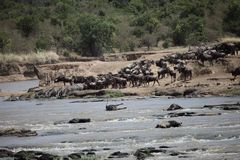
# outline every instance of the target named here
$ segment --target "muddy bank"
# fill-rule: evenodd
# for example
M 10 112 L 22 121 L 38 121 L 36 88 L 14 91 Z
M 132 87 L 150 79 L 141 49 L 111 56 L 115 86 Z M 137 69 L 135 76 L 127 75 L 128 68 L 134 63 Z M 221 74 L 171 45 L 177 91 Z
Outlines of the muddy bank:
M 65 99 L 78 98 L 91 99 L 95 98 L 100 99 L 104 99 L 124 97 L 131 97 L 135 98 L 140 97 L 160 97 L 179 98 L 183 98 L 181 97 L 188 98 L 206 97 L 215 96 L 239 96 L 237 87 L 235 93 L 232 89 L 221 90 L 214 90 L 212 91 L 208 89 L 195 89 L 193 88 L 176 90 L 172 88 L 165 89 L 163 88 L 155 89 L 157 88 L 148 88 L 145 90 L 142 88 L 119 89 L 119 90 L 115 89 L 85 90 L 82 85 L 73 85 L 71 86 L 53 86 L 39 87 L 29 88 L 27 92 L 25 91 L 12 91 L 7 92 L 1 91 L 0 96 L 7 97 L 5 101 L 21 101 L 37 99 Z

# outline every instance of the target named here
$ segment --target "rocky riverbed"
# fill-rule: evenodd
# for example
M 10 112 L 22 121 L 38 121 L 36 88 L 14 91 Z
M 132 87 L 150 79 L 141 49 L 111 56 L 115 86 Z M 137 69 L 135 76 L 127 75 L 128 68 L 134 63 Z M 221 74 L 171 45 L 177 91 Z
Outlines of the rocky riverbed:
M 198 98 L 177 98 L 173 99 L 154 97 L 156 98 L 147 98 L 141 99 L 125 99 L 123 102 L 120 98 L 113 100 L 96 100 L 93 102 L 82 99 L 75 100 L 71 99 L 55 99 L 47 100 L 15 101 L 10 102 L 4 101 L 4 97 L 0 99 L 0 129 L 6 131 L 15 129 L 17 134 L 0 135 L 0 159 L 25 159 L 81 159 L 120 159 L 180 159 L 184 158 L 189 159 L 238 159 L 240 147 L 240 139 L 239 135 L 240 127 L 240 114 L 239 97 L 220 97 Z M 106 105 L 123 103 L 126 109 L 110 112 L 106 110 Z M 28 130 L 26 133 L 37 133 L 30 136 L 19 136 L 21 129 Z M 157 125 L 162 126 L 168 127 L 157 127 Z

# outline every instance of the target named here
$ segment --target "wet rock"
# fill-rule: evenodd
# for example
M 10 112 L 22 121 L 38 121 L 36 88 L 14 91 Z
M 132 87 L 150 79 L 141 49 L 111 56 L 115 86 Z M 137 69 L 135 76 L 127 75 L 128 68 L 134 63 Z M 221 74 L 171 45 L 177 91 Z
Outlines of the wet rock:
M 183 96 L 190 96 L 191 95 L 192 96 L 196 94 L 194 93 L 198 90 L 194 89 L 187 89 L 183 92 Z
M 240 110 L 240 103 L 236 103 L 234 104 L 225 104 L 211 105 L 204 105 L 203 108 L 207 108 L 212 109 L 214 108 L 222 110 Z
M 83 127 L 81 128 L 77 129 L 79 130 L 85 130 L 87 128 Z
M 46 153 L 42 154 L 38 159 L 39 160 L 59 160 L 62 158 L 56 155 L 53 155 Z
M 77 160 L 82 158 L 81 157 L 85 155 L 83 152 L 79 152 L 81 153 L 73 153 L 67 156 L 69 157 L 73 160 Z
M 172 117 L 180 117 L 184 116 L 188 117 L 195 116 L 214 116 L 221 115 L 221 113 L 203 113 L 189 112 L 179 112 L 177 113 L 168 113 L 167 116 Z
M 186 153 L 175 151 L 168 151 L 168 154 L 171 156 L 177 156 L 186 154 Z
M 158 149 L 154 147 L 145 147 L 147 148 L 142 148 L 137 150 L 134 154 L 134 155 L 137 159 L 138 160 L 143 160 L 148 157 L 153 157 L 154 155 L 152 154 L 157 153 L 166 153 L 167 151 L 168 150 Z
M 95 152 L 88 152 L 87 151 L 86 156 L 95 156 L 96 155 Z
M 98 150 L 94 149 L 86 149 L 82 150 L 82 152 L 96 152 Z
M 155 156 L 151 154 L 150 150 L 146 148 L 141 148 L 143 149 L 139 149 L 134 153 L 134 157 L 135 156 L 137 160 L 143 160 L 147 158 L 147 157 L 151 157 Z
M 54 122 L 54 125 L 64 124 L 68 122 L 64 120 L 62 120 Z
M 168 116 L 171 117 L 175 117 L 188 116 L 192 116 L 196 114 L 195 112 L 179 112 L 177 113 L 168 113 Z
M 125 158 L 129 156 L 129 154 L 124 152 L 123 152 L 118 151 L 113 153 L 107 158 Z
M 15 154 L 11 151 L 4 149 L 0 149 L 0 158 L 9 157 L 13 157 L 14 155 Z
M 36 151 L 19 151 L 21 152 L 17 152 L 14 156 L 15 157 L 14 160 L 59 160 L 62 158 L 56 155 L 52 155 L 47 153 Z
M 181 92 L 179 92 L 175 90 L 171 90 L 169 91 L 165 91 L 167 92 L 161 91 L 155 91 L 155 96 L 168 96 L 179 97 L 183 96 L 183 93 Z
M 19 97 L 17 96 L 11 95 L 10 97 L 5 100 L 7 101 L 19 101 Z
M 166 110 L 169 111 L 175 110 L 184 109 L 182 107 L 177 104 L 171 104 L 169 108 Z
M 169 148 L 171 147 L 165 146 L 159 146 L 159 148 Z
M 208 149 L 202 148 L 189 148 L 191 149 L 187 149 L 186 152 L 191 152 L 202 151 L 206 151 Z
M 72 119 L 68 122 L 71 123 L 87 123 L 91 122 L 91 119 L 89 118 L 76 118 Z
M 163 122 L 159 124 L 154 128 L 168 128 L 175 127 L 179 127 L 183 124 L 176 121 L 172 120 L 170 121 Z
M 11 136 L 24 137 L 33 136 L 37 136 L 37 132 L 35 131 L 27 130 L 23 129 L 19 129 L 9 128 L 11 129 L 0 130 L 0 136 Z
M 127 107 L 118 108 L 120 107 L 117 107 L 124 104 L 122 102 L 121 104 L 111 105 L 106 105 L 106 111 L 115 111 L 120 110 L 127 109 Z

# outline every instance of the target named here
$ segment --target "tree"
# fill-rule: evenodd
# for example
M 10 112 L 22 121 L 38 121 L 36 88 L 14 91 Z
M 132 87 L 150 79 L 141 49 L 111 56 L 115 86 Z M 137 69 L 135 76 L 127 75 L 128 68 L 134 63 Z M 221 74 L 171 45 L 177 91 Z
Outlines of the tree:
M 38 24 L 39 23 L 37 18 L 36 18 L 32 16 L 26 16 L 22 18 L 17 22 L 17 27 L 22 33 L 25 37 L 28 37 L 29 35 L 37 30 Z
M 103 52 L 104 47 L 105 49 L 110 47 L 112 43 L 112 37 L 115 30 L 115 28 L 114 24 L 109 21 L 104 19 L 100 19 L 100 18 L 94 15 L 90 14 L 82 14 L 78 21 L 81 37 L 81 42 L 79 46 L 81 51 L 82 51 L 83 55 L 88 56 L 101 56 Z
M 224 16 L 223 25 L 224 30 L 232 33 L 238 35 L 236 36 L 240 36 L 240 17 L 239 19 L 240 15 L 240 2 L 236 0 L 236 1 L 233 2 L 229 7 L 225 17 Z

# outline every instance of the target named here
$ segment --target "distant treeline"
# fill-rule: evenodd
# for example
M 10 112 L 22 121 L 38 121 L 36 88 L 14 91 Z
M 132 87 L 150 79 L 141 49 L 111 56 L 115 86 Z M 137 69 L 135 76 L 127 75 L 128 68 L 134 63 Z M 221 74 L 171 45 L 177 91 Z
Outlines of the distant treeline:
M 166 47 L 181 45 L 195 45 L 199 43 L 213 41 L 220 37 L 228 35 L 231 36 L 240 36 L 240 0 L 0 0 L 0 52 L 5 54 L 10 53 L 24 53 L 35 52 L 45 50 L 56 50 L 57 52 L 66 56 L 73 52 L 86 56 L 100 56 L 104 53 L 118 51 L 133 51 L 137 48 L 144 47 L 150 49 L 150 47 Z

